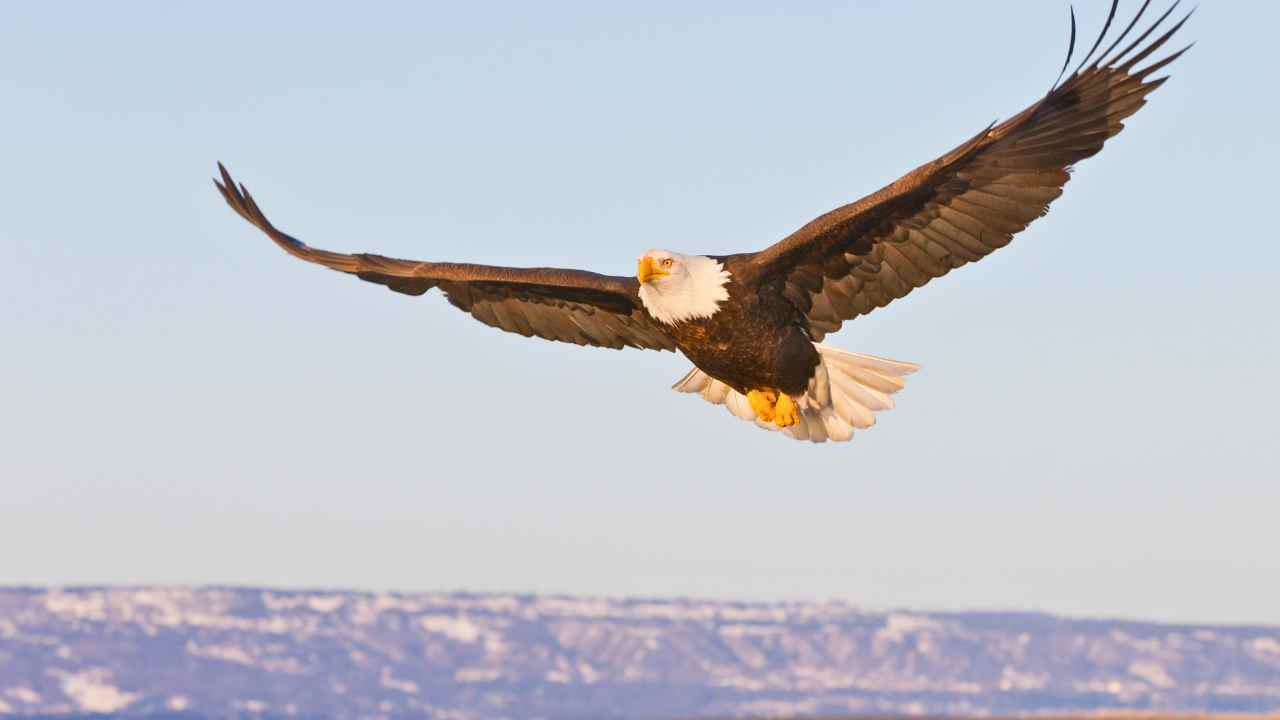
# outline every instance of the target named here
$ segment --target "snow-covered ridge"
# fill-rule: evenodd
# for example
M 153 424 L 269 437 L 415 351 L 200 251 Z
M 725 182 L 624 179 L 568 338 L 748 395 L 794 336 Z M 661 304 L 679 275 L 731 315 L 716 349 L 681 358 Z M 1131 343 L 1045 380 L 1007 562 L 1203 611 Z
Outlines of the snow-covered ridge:
M 815 713 L 999 714 L 1122 708 L 1181 711 L 1280 711 L 1280 628 L 1209 627 L 1063 619 L 1037 614 L 868 612 L 838 603 L 757 604 L 690 600 L 640 600 L 464 593 L 402 594 L 212 588 L 77 588 L 73 589 L 0 589 L 0 714 L 74 713 L 231 715 L 256 714 L 352 717 L 403 715 L 450 718 L 672 717 Z

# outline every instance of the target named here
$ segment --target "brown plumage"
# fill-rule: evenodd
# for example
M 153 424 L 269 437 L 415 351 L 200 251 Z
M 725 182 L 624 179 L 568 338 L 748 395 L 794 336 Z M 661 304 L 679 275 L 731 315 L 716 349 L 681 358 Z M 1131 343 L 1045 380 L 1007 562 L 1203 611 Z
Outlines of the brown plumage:
M 959 146 L 865 198 L 826 213 L 762 252 L 713 258 L 727 273 L 727 298 L 712 304 L 711 314 L 697 314 L 675 321 L 660 319 L 641 297 L 641 280 L 574 270 L 408 261 L 367 254 L 349 255 L 311 248 L 272 226 L 244 187 L 235 183 L 221 164 L 218 188 L 230 206 L 292 255 L 415 296 L 439 286 L 451 303 L 486 324 L 519 334 L 584 345 L 683 351 L 698 368 L 676 387 L 734 406 L 719 383 L 744 396 L 754 390 L 779 391 L 800 401 L 799 428 L 787 431 L 794 437 L 846 439 L 823 408 L 838 405 L 839 391 L 817 386 L 822 375 L 840 362 L 824 363 L 814 344 L 846 322 L 907 295 L 911 290 L 1006 245 L 1061 194 L 1074 164 L 1097 153 L 1166 78 L 1151 77 L 1189 49 L 1184 48 L 1138 69 L 1180 29 L 1191 13 L 1157 35 L 1178 2 L 1133 40 L 1129 40 L 1151 3 L 1146 0 L 1126 29 L 1089 65 L 1111 27 L 1118 3 L 1114 1 L 1105 27 L 1081 64 L 1043 98 L 1005 122 L 987 128 Z M 862 387 L 881 387 L 881 394 L 894 393 L 913 366 L 900 364 L 899 370 L 882 369 L 848 392 L 856 397 Z M 752 398 L 753 419 L 766 420 L 771 413 Z M 806 427 L 805 399 L 812 400 L 812 423 Z M 851 427 L 863 427 L 845 414 L 835 413 Z M 874 397 L 860 405 L 870 407 L 882 401 Z
M 1074 164 L 1099 152 L 1106 140 L 1123 130 L 1123 121 L 1146 104 L 1145 97 L 1168 78 L 1148 78 L 1178 58 L 1188 46 L 1136 72 L 1134 67 L 1162 47 L 1191 16 L 1187 15 L 1139 52 L 1133 53 L 1176 9 L 1177 2 L 1144 33 L 1115 56 L 1081 68 L 1037 103 L 1008 120 L 982 132 L 945 155 L 918 168 L 870 196 L 824 214 L 753 258 L 761 279 L 784 277 L 783 294 L 805 312 L 814 339 L 839 329 L 843 322 L 884 306 L 932 280 L 1008 244 L 1013 235 L 1047 212 L 1049 204 L 1061 194 Z M 1105 59 L 1133 29 L 1151 2 L 1147 0 L 1125 32 L 1102 54 Z
M 272 226 L 245 187 L 235 183 L 220 162 L 221 182 L 214 181 L 226 201 L 239 214 L 266 234 L 292 256 L 386 286 L 393 291 L 416 296 L 438 286 L 453 304 L 482 322 L 506 331 L 558 341 L 620 349 L 627 346 L 645 349 L 675 350 L 674 341 L 643 311 L 637 296 L 639 282 L 634 278 L 608 276 L 580 270 L 544 268 L 511 268 L 459 263 L 410 261 L 373 254 L 344 254 L 313 248 Z

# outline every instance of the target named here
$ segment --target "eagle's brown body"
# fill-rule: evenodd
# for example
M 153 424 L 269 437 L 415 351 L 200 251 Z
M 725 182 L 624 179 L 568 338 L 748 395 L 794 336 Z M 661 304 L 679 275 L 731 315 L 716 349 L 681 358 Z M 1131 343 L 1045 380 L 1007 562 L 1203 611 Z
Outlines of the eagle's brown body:
M 803 394 L 819 361 L 819 356 L 805 327 L 804 316 L 784 297 L 776 284 L 749 282 L 750 254 L 713 258 L 723 263 L 731 278 L 726 285 L 730 297 L 713 316 L 674 323 L 669 330 L 680 351 L 700 369 L 744 394 L 753 388 L 775 388 L 791 395 Z
M 886 395 L 902 388 L 901 377 L 915 366 L 813 345 L 849 321 L 903 297 L 916 288 L 991 253 L 1044 214 L 1062 191 L 1075 164 L 1096 154 L 1167 78 L 1151 76 L 1180 56 L 1186 48 L 1139 68 L 1180 29 L 1187 17 L 1157 35 L 1173 8 L 1122 47 L 1151 3 L 1147 0 L 1116 41 L 1102 49 L 1118 7 L 1114 0 L 1104 29 L 1081 64 L 1061 80 L 1031 106 L 864 198 L 822 215 L 763 251 L 717 258 L 728 272 L 727 297 L 711 311 L 677 321 L 663 318 L 643 301 L 638 278 L 553 268 L 519 268 L 404 260 L 369 254 L 345 254 L 312 248 L 272 226 L 243 185 L 238 187 L 223 167 L 218 188 L 229 205 L 290 254 L 412 296 L 440 288 L 452 304 L 486 324 L 515 333 L 582 345 L 682 351 L 698 368 L 676 386 L 729 406 L 741 418 L 767 421 L 768 410 L 757 397 L 749 409 L 735 409 L 732 391 L 778 398 L 779 408 L 795 397 L 801 423 L 792 436 L 803 439 L 848 439 L 853 429 L 870 426 L 870 412 L 893 406 Z M 854 380 L 838 383 L 840 371 Z

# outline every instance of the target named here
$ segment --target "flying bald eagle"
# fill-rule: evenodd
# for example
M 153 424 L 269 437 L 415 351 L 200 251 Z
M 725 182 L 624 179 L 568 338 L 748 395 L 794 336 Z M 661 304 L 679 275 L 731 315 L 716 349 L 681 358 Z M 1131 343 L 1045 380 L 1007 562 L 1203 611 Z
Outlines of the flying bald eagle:
M 1087 56 L 1063 82 L 1075 45 L 1076 29 L 1073 11 L 1070 48 L 1059 79 L 1043 98 L 1003 123 L 993 124 L 962 144 L 867 197 L 824 214 L 764 251 L 723 256 L 692 255 L 650 249 L 639 258 L 636 277 L 609 276 L 573 269 L 517 268 L 394 259 L 372 254 L 344 254 L 313 248 L 272 226 L 243 185 L 237 185 L 220 162 L 218 188 L 229 205 L 293 256 L 414 296 L 439 286 L 452 304 L 487 325 L 524 335 L 583 345 L 680 351 L 696 366 L 673 387 L 725 406 L 736 416 L 803 441 L 845 441 L 874 423 L 874 412 L 889 409 L 915 364 L 842 351 L 819 343 L 844 322 L 866 314 L 963 265 L 983 258 L 1043 214 L 1061 193 L 1074 164 L 1097 153 L 1167 77 L 1150 78 L 1190 46 L 1139 69 L 1138 65 L 1167 43 L 1191 14 L 1148 42 L 1173 11 L 1177 3 L 1123 49 L 1116 49 L 1134 30 L 1151 2 L 1147 0 L 1122 34 L 1089 65 L 1115 19 L 1118 0 L 1113 0 L 1106 24 Z

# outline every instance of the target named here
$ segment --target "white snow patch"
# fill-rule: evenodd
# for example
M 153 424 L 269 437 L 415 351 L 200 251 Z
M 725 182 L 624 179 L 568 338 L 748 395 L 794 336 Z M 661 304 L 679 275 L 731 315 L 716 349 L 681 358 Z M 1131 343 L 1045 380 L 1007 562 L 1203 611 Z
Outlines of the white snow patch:
M 182 623 L 182 608 L 179 604 L 179 600 L 192 601 L 191 592 L 184 590 L 137 590 L 132 595 L 132 601 L 151 610 L 148 619 L 155 624 L 165 626 L 174 626 Z
M 564 615 L 579 617 L 605 617 L 614 613 L 614 609 L 608 601 L 597 599 L 585 598 L 581 599 L 560 597 L 539 598 L 535 603 L 536 609 L 541 613 Z
M 101 592 L 95 592 L 80 594 L 69 594 L 58 591 L 54 591 L 45 596 L 44 601 L 45 608 L 52 613 L 60 615 L 69 615 L 80 619 L 105 620 L 107 616 L 105 598 Z
M 465 617 L 457 617 L 446 615 L 425 615 L 419 621 L 422 627 L 429 632 L 442 634 L 451 639 L 467 644 L 473 644 L 481 634 L 481 627 Z
M 252 713 L 261 713 L 268 709 L 269 705 L 264 701 L 252 699 L 237 701 L 232 704 L 238 709 L 245 710 Z
M 76 702 L 81 710 L 98 713 L 111 713 L 127 707 L 140 697 L 143 693 L 132 693 L 124 692 L 107 682 L 110 677 L 110 671 L 105 668 L 93 668 L 77 673 L 61 673 L 61 688 L 64 694 Z
M 170 696 L 166 702 L 166 709 L 176 712 L 180 712 L 186 710 L 190 705 L 189 700 L 184 696 L 180 695 Z
M 1168 674 L 1164 667 L 1158 663 L 1150 661 L 1135 661 L 1129 665 L 1128 672 L 1133 675 L 1142 678 L 1155 687 L 1164 688 L 1172 688 L 1177 684 Z
M 902 642 L 908 634 L 931 630 L 935 631 L 944 629 L 941 623 L 926 617 L 897 613 L 892 613 L 886 617 L 885 626 L 876 632 L 875 636 L 876 640 L 895 642 Z
M 468 668 L 464 667 L 456 671 L 453 676 L 455 681 L 460 682 L 489 682 L 500 678 L 502 674 L 500 670 L 485 668 Z
M 766 683 L 760 680 L 738 675 L 728 675 L 712 679 L 716 687 L 728 687 L 745 691 L 761 691 L 768 687 Z
M 1001 691 L 1012 691 L 1035 690 L 1044 688 L 1048 682 L 1048 674 L 1035 674 L 1018 672 L 1014 667 L 1006 665 L 1002 671 L 999 687 Z
M 737 713 L 744 716 L 757 717 L 786 717 L 813 714 L 819 706 L 816 700 L 798 700 L 794 701 L 765 699 L 749 701 L 738 706 Z
M 27 704 L 33 704 L 40 703 L 43 699 L 41 695 L 33 690 L 29 687 L 21 686 L 6 689 L 5 693 L 8 697 Z
M 1280 656 L 1280 641 L 1274 638 L 1266 637 L 1268 638 L 1260 638 L 1253 640 L 1250 644 L 1250 648 L 1255 652 L 1260 654 Z
M 255 665 L 254 658 L 242 648 L 232 645 L 200 645 L 192 641 L 188 641 L 185 647 L 187 653 L 191 655 L 251 666 Z
M 772 622 L 781 623 L 787 621 L 787 613 L 785 609 L 778 607 L 754 607 L 749 606 L 745 607 L 727 607 L 720 610 L 719 615 L 723 620 L 740 622 L 753 621 Z
M 591 664 L 579 661 L 577 668 L 581 680 L 587 684 L 594 684 L 602 677 L 602 673 L 598 671 Z
M 1078 692 L 1104 693 L 1116 696 L 1118 700 L 1125 702 L 1149 695 L 1150 689 L 1149 684 L 1138 682 L 1124 682 L 1118 679 L 1096 679 L 1088 681 L 1074 681 L 1071 686 Z
M 384 666 L 381 671 L 380 686 L 409 694 L 416 694 L 420 691 L 417 683 L 408 680 L 404 680 L 394 677 L 390 668 Z
M 0 700 L 0 713 L 6 714 L 15 712 L 12 706 L 8 705 L 4 700 Z
M 258 666 L 270 672 L 281 672 L 289 674 L 301 674 L 306 672 L 306 668 L 298 659 L 291 657 L 287 657 L 282 659 L 266 659 L 260 660 Z
M 514 613 L 521 608 L 521 603 L 519 599 L 513 596 L 507 596 L 482 597 L 474 602 L 477 607 L 498 613 Z
M 791 684 L 792 688 L 799 690 L 846 688 L 857 683 L 858 677 L 855 673 L 846 672 L 832 669 L 827 667 L 797 666 L 791 671 L 795 678 L 795 682 Z
M 770 636 L 777 635 L 786 634 L 788 630 L 784 627 L 778 626 L 752 625 L 724 625 L 719 628 L 719 634 L 728 637 Z
M 672 604 L 650 603 L 644 603 L 632 606 L 630 616 L 638 618 L 653 619 L 662 619 L 674 621 L 711 621 L 715 619 L 717 609 L 712 606 L 692 607 Z
M 333 595 L 329 596 L 314 596 L 309 598 L 307 602 L 309 608 L 315 612 L 324 613 L 329 613 L 335 611 L 345 603 L 345 599 L 338 595 Z

